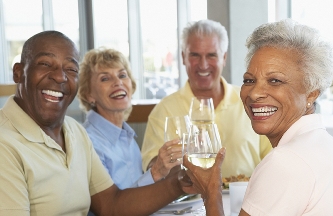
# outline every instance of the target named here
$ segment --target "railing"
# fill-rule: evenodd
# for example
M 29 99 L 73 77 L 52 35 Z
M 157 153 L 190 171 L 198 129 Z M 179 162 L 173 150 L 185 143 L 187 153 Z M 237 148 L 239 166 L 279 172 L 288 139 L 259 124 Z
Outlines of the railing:
M 0 94 L 1 98 L 3 96 L 9 96 L 13 94 L 15 94 L 16 88 L 16 84 L 0 84 Z

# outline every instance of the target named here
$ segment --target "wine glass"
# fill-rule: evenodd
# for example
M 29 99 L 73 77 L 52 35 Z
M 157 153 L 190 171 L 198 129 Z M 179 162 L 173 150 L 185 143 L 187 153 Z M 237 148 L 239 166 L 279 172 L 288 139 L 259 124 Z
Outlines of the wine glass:
M 179 144 L 182 145 L 183 136 L 184 132 L 186 134 L 188 134 L 190 127 L 191 123 L 188 115 L 184 115 L 186 116 L 178 116 L 166 117 L 165 124 L 164 136 L 164 140 L 165 142 L 176 139 L 180 139 Z M 178 157 L 177 160 L 180 160 Z M 183 145 L 182 148 L 183 150 Z
M 190 128 L 190 125 L 191 123 L 188 115 L 184 115 L 186 116 L 176 116 L 166 117 L 165 124 L 164 137 L 164 141 L 166 142 L 175 139 L 181 139 L 183 134 L 184 133 L 188 133 Z
M 197 125 L 191 124 L 190 131 L 188 137 L 187 148 L 187 152 L 189 161 L 195 165 L 204 168 L 210 168 L 215 163 L 215 159 L 218 152 L 222 147 L 220 136 L 217 128 L 216 124 L 212 123 L 213 124 L 203 124 Z
M 198 97 L 193 97 L 191 101 L 190 109 L 189 112 L 189 116 L 191 120 L 192 124 L 206 124 L 213 123 L 214 121 L 214 106 L 212 98 Z
M 191 125 L 187 143 L 187 152 L 188 160 L 193 164 L 201 167 L 205 169 L 212 167 L 214 165 L 216 156 L 218 152 L 222 147 L 220 136 L 216 124 L 213 123 L 209 124 L 203 124 L 197 125 L 193 124 Z M 193 215 L 206 215 L 206 212 L 204 204 L 200 208 L 193 211 L 192 212 Z

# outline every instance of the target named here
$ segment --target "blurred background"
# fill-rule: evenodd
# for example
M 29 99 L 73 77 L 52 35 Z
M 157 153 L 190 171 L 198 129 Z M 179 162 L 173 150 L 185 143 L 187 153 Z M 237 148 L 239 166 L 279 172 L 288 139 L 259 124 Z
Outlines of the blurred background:
M 314 27 L 320 30 L 324 36 L 333 42 L 333 28 L 331 22 L 333 18 L 333 1 L 328 0 L 174 0 L 0 0 L 0 84 L 12 84 L 12 64 L 19 61 L 23 42 L 33 35 L 44 30 L 58 30 L 70 37 L 76 43 L 82 57 L 87 50 L 103 46 L 119 50 L 128 57 L 137 83 L 137 90 L 133 97 L 133 104 L 140 100 L 155 99 L 155 102 L 177 90 L 186 82 L 187 76 L 181 60 L 180 39 L 182 30 L 188 22 L 207 18 L 220 22 L 228 31 L 230 43 L 228 53 L 228 63 L 222 74 L 231 84 L 242 85 L 242 76 L 245 70 L 244 61 L 246 50 L 244 45 L 246 37 L 258 26 L 267 22 L 271 22 L 290 17 L 300 22 Z M 332 115 L 333 111 L 333 97 L 332 88 L 326 91 L 318 101 L 319 106 L 317 111 Z M 75 100 L 67 112 L 81 123 L 84 119 L 84 115 L 79 109 L 77 100 Z M 0 108 L 5 101 L 4 97 L 0 97 Z

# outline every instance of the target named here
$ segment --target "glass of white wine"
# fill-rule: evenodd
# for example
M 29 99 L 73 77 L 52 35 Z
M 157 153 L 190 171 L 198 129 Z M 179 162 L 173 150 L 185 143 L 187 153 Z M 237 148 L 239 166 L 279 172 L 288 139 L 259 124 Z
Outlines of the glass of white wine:
M 202 124 L 198 125 L 192 124 L 190 128 L 190 131 L 188 136 L 187 149 L 188 158 L 191 163 L 197 166 L 204 168 L 210 168 L 215 163 L 215 159 L 218 152 L 222 147 L 222 145 L 219 133 L 216 124 L 213 123 L 209 124 Z
M 217 125 L 213 123 L 209 124 L 205 124 L 201 123 L 202 124 L 193 124 L 191 125 L 187 143 L 187 152 L 188 160 L 193 164 L 201 167 L 205 169 L 212 167 L 214 165 L 216 156 L 218 152 L 222 147 L 220 136 L 217 127 Z M 192 215 L 201 216 L 205 216 L 206 214 L 205 206 L 203 204 L 200 208 L 192 211 Z
M 197 124 L 195 125 L 202 124 L 206 124 L 213 123 L 214 121 L 215 114 L 214 113 L 214 106 L 212 98 L 198 97 L 193 97 L 191 101 L 189 113 L 189 116 L 191 120 L 192 124 Z

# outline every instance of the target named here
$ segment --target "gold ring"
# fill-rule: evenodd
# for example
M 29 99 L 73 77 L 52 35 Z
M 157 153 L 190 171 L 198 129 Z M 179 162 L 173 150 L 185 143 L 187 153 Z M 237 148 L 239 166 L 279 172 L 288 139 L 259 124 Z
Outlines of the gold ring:
M 173 158 L 173 154 L 169 155 L 171 156 L 170 159 L 170 163 L 173 163 L 174 162 Z

